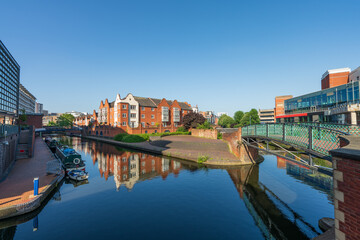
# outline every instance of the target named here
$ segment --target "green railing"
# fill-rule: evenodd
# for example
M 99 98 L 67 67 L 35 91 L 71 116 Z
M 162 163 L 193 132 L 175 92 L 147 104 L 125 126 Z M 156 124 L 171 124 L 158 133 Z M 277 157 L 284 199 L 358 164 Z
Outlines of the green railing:
M 337 129 L 327 128 L 320 126 L 313 126 L 309 124 L 301 124 L 279 123 L 271 123 L 267 124 L 263 124 L 251 125 L 242 127 L 242 137 L 249 137 L 253 136 L 264 137 L 282 141 L 282 142 L 287 143 L 322 154 L 323 155 L 330 156 L 329 151 L 340 147 L 340 142 L 339 135 L 348 135 L 349 133 L 341 131 Z
M 300 123 L 298 124 L 304 125 L 316 127 L 320 127 L 327 128 L 344 132 L 350 135 L 360 136 L 360 126 L 356 125 L 339 124 L 333 123 Z
M 0 135 L 1 137 L 6 135 L 9 136 L 7 135 L 17 134 L 18 132 L 18 128 L 20 128 L 16 125 L 8 125 L 0 124 Z

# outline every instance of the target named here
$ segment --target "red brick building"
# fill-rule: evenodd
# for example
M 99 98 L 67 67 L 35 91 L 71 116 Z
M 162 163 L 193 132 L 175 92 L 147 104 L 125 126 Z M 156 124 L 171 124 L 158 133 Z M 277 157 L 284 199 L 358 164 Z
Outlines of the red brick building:
M 328 70 L 322 75 L 321 82 L 321 90 L 328 89 L 326 88 L 331 88 L 342 85 L 347 84 L 349 81 L 349 75 L 351 71 L 351 69 L 349 68 L 339 68 L 341 69 L 336 69 Z
M 274 111 L 275 117 L 278 116 L 283 115 L 285 114 L 284 101 L 293 97 L 292 95 L 286 95 L 282 96 L 279 96 L 275 97 L 275 107 Z
M 172 101 L 172 100 L 141 97 L 134 96 L 130 93 L 125 98 L 121 98 L 119 94 L 116 97 L 115 101 L 109 102 L 109 100 L 101 101 L 97 115 L 95 109 L 92 116 L 88 117 L 94 124 L 94 128 L 91 130 L 96 132 L 95 127 L 105 126 L 115 128 L 131 134 L 165 132 L 167 131 L 172 132 L 182 125 L 183 116 L 193 111 L 191 105 L 186 102 L 179 102 L 176 100 Z M 80 117 L 75 120 L 75 124 L 81 126 L 88 126 L 89 121 L 85 121 L 84 117 Z

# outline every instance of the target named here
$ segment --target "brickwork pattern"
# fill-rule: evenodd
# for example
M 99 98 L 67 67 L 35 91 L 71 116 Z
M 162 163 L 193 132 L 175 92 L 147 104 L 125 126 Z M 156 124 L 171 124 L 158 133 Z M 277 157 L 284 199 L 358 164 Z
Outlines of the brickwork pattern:
M 197 137 L 201 137 L 211 139 L 217 139 L 217 130 L 213 129 L 192 129 L 191 131 L 191 135 Z
M 360 193 L 359 189 L 360 183 L 360 162 L 355 160 L 333 157 L 334 179 L 334 191 L 335 223 L 335 233 L 336 239 L 344 239 L 351 240 L 360 239 L 360 228 L 359 230 L 360 222 Z

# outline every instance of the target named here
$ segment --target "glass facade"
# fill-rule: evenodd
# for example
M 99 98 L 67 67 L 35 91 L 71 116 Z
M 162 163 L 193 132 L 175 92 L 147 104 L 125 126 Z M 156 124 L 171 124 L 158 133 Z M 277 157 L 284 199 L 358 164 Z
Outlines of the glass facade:
M 285 100 L 284 104 L 285 110 L 285 114 L 289 114 L 302 113 L 322 111 L 327 110 L 331 108 L 346 104 L 359 103 L 359 80 L 354 82 L 350 83 L 316 92 L 300 96 Z
M 0 40 L 0 113 L 5 114 L 17 115 L 18 111 L 19 97 L 19 87 L 20 71 L 20 67 L 7 49 Z

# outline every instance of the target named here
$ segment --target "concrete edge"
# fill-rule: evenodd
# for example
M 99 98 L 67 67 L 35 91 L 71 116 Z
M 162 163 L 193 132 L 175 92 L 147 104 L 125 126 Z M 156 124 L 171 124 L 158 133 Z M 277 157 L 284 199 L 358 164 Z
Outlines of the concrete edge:
M 41 194 L 25 203 L 15 205 L 3 208 L 0 208 L 0 220 L 2 220 L 8 218 L 25 214 L 30 212 L 33 211 L 38 208 L 41 204 L 52 191 L 61 181 L 64 177 L 66 173 L 62 170 L 54 180 L 43 190 Z

